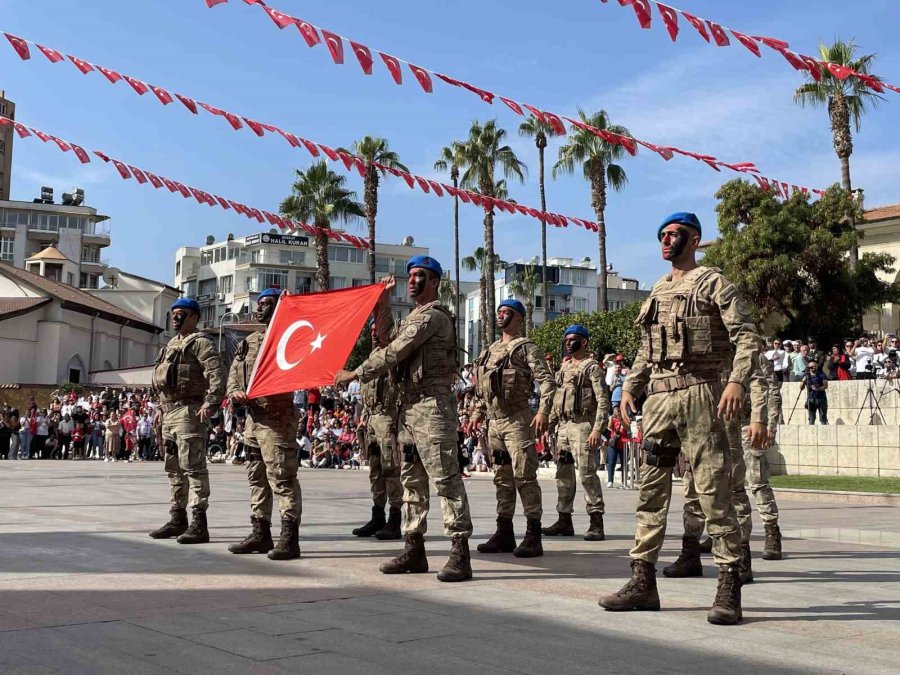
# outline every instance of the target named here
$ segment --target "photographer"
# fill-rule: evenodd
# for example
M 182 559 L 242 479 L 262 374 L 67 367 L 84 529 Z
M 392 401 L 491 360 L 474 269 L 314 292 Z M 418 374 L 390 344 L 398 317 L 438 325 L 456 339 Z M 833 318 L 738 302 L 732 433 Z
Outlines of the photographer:
M 856 379 L 861 380 L 875 379 L 875 368 L 873 360 L 875 355 L 875 350 L 870 346 L 868 337 L 862 337 L 853 343 L 853 347 L 851 351 L 851 356 L 855 359 L 856 367 Z
M 889 380 L 895 380 L 900 378 L 900 371 L 898 371 L 897 364 L 892 358 L 889 357 L 884 360 L 882 369 L 880 370 L 879 378 Z
M 814 426 L 816 418 L 816 412 L 818 411 L 820 424 L 824 425 L 828 425 L 827 414 L 828 404 L 826 391 L 828 387 L 828 380 L 825 375 L 819 372 L 818 365 L 815 361 L 810 361 L 807 368 L 807 373 L 802 382 L 805 386 L 807 391 L 807 397 L 806 406 L 808 413 L 809 424 Z
M 884 345 L 884 352 L 893 362 L 896 367 L 900 361 L 900 340 L 897 336 L 889 335 L 886 339 Z

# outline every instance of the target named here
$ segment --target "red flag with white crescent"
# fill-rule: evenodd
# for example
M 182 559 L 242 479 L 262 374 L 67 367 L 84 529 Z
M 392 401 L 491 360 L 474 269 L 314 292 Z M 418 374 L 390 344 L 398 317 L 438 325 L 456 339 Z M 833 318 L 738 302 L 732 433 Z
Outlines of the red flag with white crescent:
M 343 41 L 340 35 L 321 29 L 320 29 L 323 37 L 325 38 L 326 45 L 330 53 L 335 64 L 344 64 L 343 45 Z
M 372 75 L 373 59 L 372 54 L 368 47 L 360 43 L 350 40 L 349 42 L 365 75 Z
M 5 36 L 22 60 L 26 60 L 30 59 L 30 52 L 27 41 L 21 38 L 15 36 L 8 33 L 4 33 Z
M 730 42 L 722 26 L 714 22 L 707 20 L 707 24 L 710 30 L 710 32 L 717 45 L 721 47 L 730 45 Z
M 677 11 L 673 8 L 658 2 L 657 1 L 656 5 L 666 27 L 668 33 L 673 42 L 676 41 L 679 30 L 677 17 L 678 15 Z
M 344 367 L 360 333 L 384 289 L 382 283 L 360 287 L 309 294 L 283 295 L 277 305 L 252 373 L 247 394 L 251 399 L 331 384 L 337 372 Z

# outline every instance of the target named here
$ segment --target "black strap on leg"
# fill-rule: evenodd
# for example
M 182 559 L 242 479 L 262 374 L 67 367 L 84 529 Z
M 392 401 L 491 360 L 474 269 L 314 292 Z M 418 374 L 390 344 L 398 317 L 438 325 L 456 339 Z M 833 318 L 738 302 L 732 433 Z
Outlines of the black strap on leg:
M 248 461 L 255 461 L 259 462 L 263 461 L 262 453 L 260 448 L 255 447 L 251 446 L 246 446 L 246 453 Z
M 165 440 L 165 454 L 170 455 L 177 455 L 178 450 L 177 443 L 172 440 Z
M 493 450 L 492 452 L 493 464 L 497 466 L 510 465 L 512 464 L 512 460 L 511 456 L 508 451 L 504 450 Z
M 559 455 L 558 464 L 575 464 L 575 459 L 573 453 L 569 451 L 560 451 Z
M 373 441 L 368 444 L 368 450 L 369 456 L 381 456 L 381 449 L 378 443 Z
M 405 463 L 414 463 L 419 457 L 417 447 L 413 444 L 403 444 L 403 458 Z
M 656 440 L 647 438 L 643 441 L 642 448 L 646 454 L 645 462 L 649 465 L 661 468 L 670 468 L 676 466 L 680 448 L 667 445 Z

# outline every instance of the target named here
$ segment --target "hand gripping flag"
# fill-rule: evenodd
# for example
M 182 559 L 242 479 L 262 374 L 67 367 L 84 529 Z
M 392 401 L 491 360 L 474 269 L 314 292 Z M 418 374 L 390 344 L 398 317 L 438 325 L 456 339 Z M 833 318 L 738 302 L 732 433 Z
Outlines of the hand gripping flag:
M 381 283 L 359 287 L 326 292 L 283 296 L 277 305 L 253 371 L 247 393 L 251 399 L 332 384 L 338 370 L 343 368 L 365 323 L 372 312 L 384 288 Z

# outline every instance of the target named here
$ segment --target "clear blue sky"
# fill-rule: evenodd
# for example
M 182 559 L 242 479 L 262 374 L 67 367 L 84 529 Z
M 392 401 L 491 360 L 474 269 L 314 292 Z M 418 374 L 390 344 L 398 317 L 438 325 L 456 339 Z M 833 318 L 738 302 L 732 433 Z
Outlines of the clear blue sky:
M 590 0 L 551 4 L 534 0 L 345 2 L 271 0 L 277 8 L 410 61 L 562 114 L 602 107 L 640 138 L 714 155 L 726 161 L 754 161 L 766 174 L 794 183 L 824 187 L 840 179 L 825 111 L 795 108 L 790 93 L 803 79 L 778 55 L 766 49 L 759 60 L 741 47 L 709 47 L 683 20 L 678 43 L 672 45 L 657 15 L 652 30 L 641 31 L 631 10 Z M 489 107 L 467 93 L 436 82 L 433 95 L 424 95 L 414 83 L 395 86 L 379 62 L 370 78 L 363 75 L 348 49 L 345 66 L 335 66 L 323 46 L 309 50 L 293 28 L 280 33 L 264 13 L 237 0 L 210 10 L 202 0 L 120 1 L 0 0 L 0 28 L 164 87 L 336 147 L 368 134 L 385 136 L 412 171 L 429 176 L 440 147 L 465 135 L 472 120 L 495 117 L 510 133 L 510 143 L 531 170 L 527 184 L 511 186 L 513 198 L 538 207 L 536 149 L 515 133 L 520 119 L 499 102 Z M 17 103 L 19 120 L 186 183 L 271 211 L 288 192 L 294 169 L 308 167 L 309 155 L 270 135 L 260 139 L 247 129 L 235 133 L 221 118 L 189 115 L 178 102 L 163 108 L 151 93 L 139 98 L 123 81 L 113 87 L 98 72 L 83 76 L 69 64 L 51 64 L 39 54 L 22 63 L 4 41 L 0 53 L 0 87 Z M 246 234 L 262 229 L 244 218 L 121 179 L 112 168 L 97 161 L 83 167 L 70 155 L 28 138 L 15 144 L 13 199 L 32 199 L 44 183 L 60 193 L 75 185 L 85 188 L 88 203 L 112 217 L 111 263 L 139 274 L 170 282 L 176 247 L 202 244 L 205 235 Z M 623 193 L 611 195 L 607 213 L 609 261 L 625 274 L 650 284 L 664 271 L 654 239 L 658 221 L 671 211 L 695 210 L 712 237 L 716 188 L 733 175 L 719 174 L 686 157 L 666 162 L 645 150 L 624 163 L 631 181 Z M 900 51 L 896 39 L 900 5 L 894 0 L 800 2 L 681 0 L 678 7 L 748 33 L 782 37 L 797 51 L 814 54 L 819 41 L 855 37 L 864 51 L 878 53 L 876 73 L 896 84 L 900 81 Z M 899 94 L 887 94 L 888 100 L 864 119 L 851 164 L 855 185 L 866 188 L 867 206 L 900 202 Z M 452 265 L 452 200 L 426 196 L 391 178 L 380 191 L 379 238 L 395 242 L 410 233 L 448 267 Z M 499 214 L 496 228 L 497 250 L 506 260 L 539 254 L 538 221 Z M 548 209 L 592 219 L 587 183 L 578 175 L 548 183 Z M 549 255 L 596 258 L 596 236 L 574 227 L 550 231 Z M 481 212 L 461 205 L 462 250 L 468 254 L 481 242 Z M 348 183 L 361 194 L 361 180 L 354 172 Z M 554 160 L 558 144 L 551 144 L 547 156 Z

